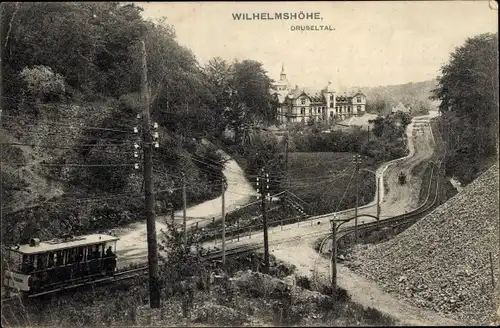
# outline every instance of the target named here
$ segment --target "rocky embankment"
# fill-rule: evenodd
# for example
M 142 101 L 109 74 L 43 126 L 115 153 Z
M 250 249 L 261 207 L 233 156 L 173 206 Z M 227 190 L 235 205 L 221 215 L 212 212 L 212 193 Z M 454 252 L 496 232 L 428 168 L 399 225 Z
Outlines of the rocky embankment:
M 434 310 L 449 317 L 468 324 L 490 324 L 495 321 L 494 314 L 498 308 L 499 274 L 499 177 L 497 164 L 491 168 L 449 201 L 437 208 L 433 212 L 393 239 L 375 246 L 359 245 L 355 247 L 346 264 L 352 269 L 378 282 L 386 291 L 397 294 L 418 307 Z M 496 289 L 492 283 L 492 270 L 495 279 Z

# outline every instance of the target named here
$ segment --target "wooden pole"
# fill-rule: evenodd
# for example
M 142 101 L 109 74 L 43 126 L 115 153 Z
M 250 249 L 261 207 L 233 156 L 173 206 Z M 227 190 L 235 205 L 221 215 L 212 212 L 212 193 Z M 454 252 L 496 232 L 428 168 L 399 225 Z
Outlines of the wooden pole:
M 261 195 L 262 201 L 261 205 L 263 220 L 264 245 L 264 273 L 269 273 L 269 252 L 268 237 L 267 214 L 267 210 L 266 201 L 268 184 L 269 184 L 268 174 L 266 174 L 262 168 L 262 174 Z
M 187 202 L 186 189 L 185 176 L 184 172 L 181 172 L 182 178 L 182 187 L 183 207 L 183 236 L 185 245 L 187 246 L 187 227 L 186 218 Z
M 336 221 L 332 219 L 332 243 L 331 250 L 332 248 L 331 263 L 332 288 L 334 292 L 336 289 L 337 272 L 336 265 L 337 250 L 336 243 Z
M 160 293 L 158 281 L 158 256 L 155 221 L 155 211 L 154 202 L 155 196 L 153 188 L 152 173 L 152 137 L 150 129 L 149 94 L 147 76 L 147 61 L 145 43 L 141 40 L 142 52 L 142 64 L 141 87 L 141 91 L 143 107 L 143 144 L 144 166 L 145 202 L 147 225 L 148 257 L 149 276 L 150 308 L 160 308 Z
M 380 187 L 382 180 L 380 177 L 376 176 L 377 194 L 377 230 L 379 229 L 380 215 Z
M 222 202 L 222 265 L 225 266 L 225 190 L 226 188 L 225 181 L 226 180 L 222 179 L 222 185 L 221 183 L 222 189 L 222 198 L 221 196 Z
M 358 211 L 359 191 L 359 185 L 358 181 L 359 169 L 359 164 L 360 160 L 359 155 L 354 155 L 355 165 L 355 183 L 356 191 L 355 212 L 355 243 L 357 243 L 358 239 Z
M 493 263 L 492 254 L 490 251 L 489 254 L 490 264 L 491 278 L 493 289 L 495 286 L 495 281 L 494 276 Z
M 288 163 L 289 143 L 288 124 L 287 125 L 286 137 L 285 150 L 285 162 L 286 180 L 286 185 L 287 191 L 290 187 L 290 182 L 288 170 Z

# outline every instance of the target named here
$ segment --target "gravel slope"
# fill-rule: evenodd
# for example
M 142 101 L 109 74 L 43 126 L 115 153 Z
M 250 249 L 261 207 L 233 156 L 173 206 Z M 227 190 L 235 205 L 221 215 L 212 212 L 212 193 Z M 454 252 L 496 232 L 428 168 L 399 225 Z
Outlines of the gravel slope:
M 492 322 L 492 315 L 498 306 L 499 255 L 499 233 L 498 164 L 491 168 L 461 192 L 439 207 L 426 217 L 390 241 L 374 246 L 356 246 L 348 265 L 354 270 L 378 282 L 384 290 L 399 294 L 402 298 L 419 307 L 433 310 L 463 322 L 473 324 L 488 324 Z M 497 289 L 495 293 L 491 281 L 490 251 L 493 259 L 493 268 Z

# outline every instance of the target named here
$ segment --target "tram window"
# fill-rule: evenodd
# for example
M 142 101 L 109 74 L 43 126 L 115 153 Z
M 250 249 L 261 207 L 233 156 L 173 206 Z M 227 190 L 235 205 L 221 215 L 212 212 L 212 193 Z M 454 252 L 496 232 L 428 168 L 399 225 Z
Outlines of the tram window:
M 99 245 L 99 250 L 100 256 L 101 258 L 105 256 L 105 245 L 104 243 Z
M 57 251 L 56 254 L 56 266 L 62 266 L 64 264 L 64 260 L 63 253 L 62 251 Z
M 73 263 L 77 262 L 77 250 L 75 249 L 68 249 L 67 252 L 67 258 L 66 263 Z
M 77 249 L 76 250 L 76 262 L 82 262 L 84 258 L 84 249 L 80 247 Z
M 47 260 L 47 256 L 44 254 L 37 254 L 36 257 L 36 266 L 37 270 L 41 270 L 45 269 Z
M 87 249 L 87 261 L 91 261 L 94 257 L 94 248 L 92 246 L 88 246 Z
M 51 252 L 49 252 L 48 255 L 48 267 L 53 267 L 55 263 L 54 258 L 54 254 Z

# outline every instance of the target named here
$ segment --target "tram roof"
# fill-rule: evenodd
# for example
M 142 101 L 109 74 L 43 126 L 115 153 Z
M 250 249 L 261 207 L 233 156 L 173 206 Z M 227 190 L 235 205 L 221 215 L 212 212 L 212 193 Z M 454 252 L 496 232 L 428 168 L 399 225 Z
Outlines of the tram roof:
M 58 238 L 42 242 L 35 246 L 31 246 L 28 244 L 12 247 L 11 246 L 11 250 L 22 254 L 36 254 L 49 252 L 56 251 L 64 249 L 69 249 L 78 247 L 94 245 L 109 242 L 116 241 L 120 239 L 114 236 L 102 234 L 92 234 L 90 235 L 79 236 L 68 239 Z

